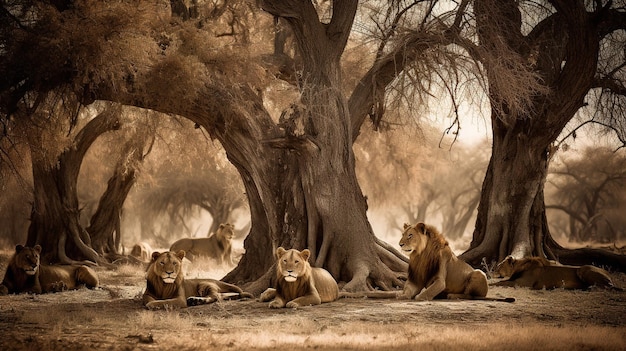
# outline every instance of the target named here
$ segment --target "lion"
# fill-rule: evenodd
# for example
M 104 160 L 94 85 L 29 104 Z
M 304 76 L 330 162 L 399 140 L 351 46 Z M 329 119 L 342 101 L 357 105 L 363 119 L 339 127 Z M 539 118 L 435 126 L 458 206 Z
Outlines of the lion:
M 130 255 L 144 262 L 149 262 L 151 258 L 151 254 L 153 251 L 152 247 L 147 243 L 143 242 L 141 242 L 134 245 L 131 250 Z
M 399 244 L 403 251 L 410 252 L 410 256 L 407 281 L 402 292 L 398 297 L 404 299 L 414 299 L 418 301 L 425 301 L 442 298 L 455 299 L 474 299 L 513 302 L 512 298 L 501 299 L 491 298 L 486 298 L 488 291 L 488 285 L 485 273 L 480 270 L 473 269 L 470 265 L 459 259 L 452 251 L 444 237 L 432 226 L 420 222 L 412 226 L 406 223 Z
M 177 252 L 154 252 L 146 274 L 147 285 L 143 295 L 143 305 L 150 309 L 175 308 L 183 308 L 196 305 L 214 303 L 223 296 L 229 298 L 252 298 L 253 296 L 234 285 L 213 279 L 185 279 L 182 270 L 182 260 L 185 256 L 184 249 Z
M 197 256 L 204 256 L 215 259 L 217 260 L 218 264 L 222 264 L 226 263 L 232 266 L 234 265 L 232 258 L 232 245 L 231 241 L 234 236 L 234 225 L 227 223 L 222 223 L 214 234 L 207 238 L 183 238 L 173 243 L 170 248 L 170 251 L 176 252 L 183 249 L 186 253 L 186 257 L 191 261 Z
M 42 248 L 39 244 L 32 247 L 17 245 L 15 249 L 15 253 L 9 262 L 0 290 L 0 295 L 5 295 L 11 293 L 42 293 L 57 292 L 77 289 L 83 286 L 90 288 L 96 288 L 99 284 L 98 274 L 89 267 L 84 265 L 40 265 L 40 257 Z
M 591 265 L 577 266 L 562 265 L 554 261 L 550 261 L 541 257 L 529 257 L 517 259 L 509 255 L 501 262 L 496 267 L 494 271 L 496 275 L 508 279 L 492 284 L 498 286 L 507 286 L 512 287 L 516 286 L 527 287 L 534 289 L 553 289 L 557 288 L 570 289 L 586 289 L 592 286 L 618 290 L 623 290 L 614 285 L 612 280 L 607 271 Z
M 280 308 L 284 307 L 295 308 L 302 306 L 316 305 L 337 300 L 339 295 L 339 291 L 337 283 L 331 274 L 323 268 L 314 268 L 309 264 L 310 250 L 306 249 L 299 251 L 295 249 L 286 250 L 280 246 L 275 252 L 276 260 L 276 288 L 269 288 L 263 292 L 259 298 L 259 301 L 264 302 L 270 301 L 269 308 Z

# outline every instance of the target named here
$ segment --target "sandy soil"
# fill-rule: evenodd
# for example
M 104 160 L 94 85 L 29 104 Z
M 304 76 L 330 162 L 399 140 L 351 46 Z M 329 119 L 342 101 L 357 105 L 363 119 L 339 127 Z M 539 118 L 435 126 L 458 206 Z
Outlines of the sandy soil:
M 598 290 L 588 291 L 534 291 L 522 288 L 491 287 L 489 297 L 516 297 L 515 303 L 472 301 L 456 301 L 416 302 L 389 300 L 341 299 L 332 303 L 298 309 L 269 310 L 266 303 L 254 301 L 226 301 L 174 311 L 149 311 L 143 308 L 140 300 L 145 284 L 143 268 L 122 265 L 116 270 L 99 270 L 102 287 L 94 290 L 84 289 L 54 294 L 34 295 L 23 294 L 0 297 L 0 350 L 256 350 L 298 350 L 302 349 L 337 350 L 361 349 L 366 350 L 594 350 L 626 350 L 626 292 Z M 626 287 L 626 275 L 620 273 L 612 275 L 619 286 Z M 6 256 L 1 255 L 0 272 L 6 270 Z

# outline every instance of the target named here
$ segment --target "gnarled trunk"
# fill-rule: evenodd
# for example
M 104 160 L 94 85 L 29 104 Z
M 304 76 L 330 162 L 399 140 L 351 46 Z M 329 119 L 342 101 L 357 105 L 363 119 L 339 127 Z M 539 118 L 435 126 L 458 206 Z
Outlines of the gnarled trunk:
M 77 190 L 77 180 L 81 164 L 85 154 L 93 142 L 103 133 L 120 128 L 116 109 L 108 109 L 90 121 L 77 135 L 72 145 L 57 157 L 57 162 L 51 163 L 47 151 L 36 146 L 45 144 L 41 141 L 42 131 L 36 127 L 28 135 L 30 139 L 34 187 L 34 200 L 31 215 L 31 221 L 26 244 L 30 246 L 40 244 L 43 249 L 44 260 L 50 262 L 73 263 L 77 261 L 88 260 L 94 262 L 102 261 L 95 251 L 91 248 L 91 240 L 88 234 L 80 224 Z
M 521 17 L 517 2 L 510 0 L 481 0 L 475 2 L 481 48 L 495 60 L 484 62 L 489 78 L 489 91 L 492 109 L 493 146 L 492 155 L 483 185 L 477 221 L 471 248 L 460 257 L 477 266 L 484 258 L 489 263 L 500 260 L 509 254 L 519 257 L 532 255 L 558 259 L 565 263 L 587 263 L 612 262 L 615 269 L 626 269 L 623 259 L 614 260 L 612 254 L 598 250 L 586 257 L 589 252 L 565 250 L 552 239 L 547 222 L 543 190 L 552 144 L 577 111 L 584 105 L 584 99 L 591 88 L 598 63 L 599 43 L 600 38 L 598 24 L 589 13 L 582 2 L 552 1 L 557 13 L 547 17 L 522 40 Z M 498 54 L 529 61 L 520 67 L 530 68 L 550 90 L 534 93 L 525 110 L 513 110 L 509 102 L 500 95 L 500 90 L 508 87 L 497 84 L 500 60 Z M 527 80 L 504 83 L 526 85 Z
M 92 217 L 89 226 L 86 230 L 90 235 L 92 239 L 92 248 L 101 255 L 106 254 L 119 254 L 122 233 L 121 230 L 121 219 L 123 206 L 128 194 L 135 183 L 136 179 L 136 173 L 138 166 L 143 160 L 145 156 L 143 152 L 145 138 L 139 137 L 133 137 L 126 145 L 115 168 L 114 173 L 108 182 L 107 188 L 101 197 L 96 211 Z

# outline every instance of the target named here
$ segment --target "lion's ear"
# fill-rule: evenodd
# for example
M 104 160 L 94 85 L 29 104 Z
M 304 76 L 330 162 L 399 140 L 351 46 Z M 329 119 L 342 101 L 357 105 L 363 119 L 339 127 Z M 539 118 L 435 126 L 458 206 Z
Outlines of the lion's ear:
M 160 252 L 156 251 L 154 253 L 153 251 L 151 258 L 152 256 L 152 261 L 156 261 L 156 259 L 160 256 Z
M 309 249 L 305 249 L 300 252 L 300 253 L 304 261 L 308 261 L 309 257 L 310 257 L 311 253 Z
M 24 248 L 24 246 L 19 244 L 17 246 L 16 244 L 15 251 L 17 253 L 21 252 Z
M 278 249 L 277 247 L 275 254 L 276 254 L 276 258 L 278 259 L 282 257 L 286 251 L 283 247 L 279 247 Z
M 180 250 L 176 252 L 176 256 L 181 260 L 185 257 L 186 253 L 184 250 Z
M 225 226 L 224 222 L 223 224 L 222 222 L 219 226 L 219 228 L 224 228 Z
M 35 245 L 33 249 L 39 254 L 41 254 L 42 250 L 42 247 L 41 246 L 37 244 L 38 245 Z
M 420 222 L 421 223 L 417 223 L 414 227 L 417 231 L 421 233 L 426 234 L 426 226 L 425 224 Z
M 404 225 L 403 229 L 405 230 L 411 227 L 411 225 L 407 223 L 404 223 Z

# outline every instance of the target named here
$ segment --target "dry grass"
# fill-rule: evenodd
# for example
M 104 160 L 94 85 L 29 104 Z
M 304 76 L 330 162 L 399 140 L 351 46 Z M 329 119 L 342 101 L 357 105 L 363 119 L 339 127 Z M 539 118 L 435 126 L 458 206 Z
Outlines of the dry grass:
M 602 290 L 584 291 L 550 291 L 491 287 L 489 296 L 513 296 L 518 300 L 513 304 L 478 301 L 446 301 L 419 303 L 407 301 L 355 299 L 342 299 L 335 302 L 296 310 L 289 309 L 271 310 L 266 304 L 255 301 L 226 301 L 174 311 L 148 311 L 141 305 L 141 295 L 145 286 L 145 268 L 140 266 L 120 266 L 116 271 L 99 270 L 102 287 L 94 290 L 84 289 L 53 294 L 35 295 L 21 294 L 0 297 L 0 350 L 88 350 L 99 349 L 122 350 L 261 350 L 298 350 L 306 348 L 325 350 L 541 350 L 626 350 L 626 293 Z M 191 264 L 191 275 L 201 277 L 212 276 L 219 277 L 222 272 L 206 270 L 210 263 L 198 261 Z M 613 272 L 613 278 L 619 286 L 626 286 L 626 275 Z

